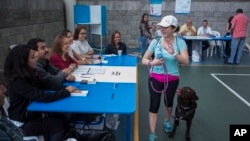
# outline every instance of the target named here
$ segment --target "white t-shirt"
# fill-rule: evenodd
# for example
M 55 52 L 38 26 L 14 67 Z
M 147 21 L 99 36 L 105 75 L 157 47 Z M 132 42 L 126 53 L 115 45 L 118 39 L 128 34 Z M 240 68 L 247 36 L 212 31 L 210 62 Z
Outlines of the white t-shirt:
M 69 56 L 73 58 L 74 59 L 76 59 L 73 55 L 72 49 L 73 50 L 80 55 L 84 55 L 85 54 L 89 51 L 92 50 L 93 52 L 93 50 L 89 44 L 87 40 L 86 40 L 82 42 L 78 40 L 76 41 L 74 40 L 72 45 L 70 45 L 69 54 Z
M 212 32 L 212 31 L 210 27 L 203 28 L 205 27 L 202 26 L 200 27 L 199 27 L 197 32 L 197 36 L 202 36 L 206 34 L 210 34 L 211 36 Z

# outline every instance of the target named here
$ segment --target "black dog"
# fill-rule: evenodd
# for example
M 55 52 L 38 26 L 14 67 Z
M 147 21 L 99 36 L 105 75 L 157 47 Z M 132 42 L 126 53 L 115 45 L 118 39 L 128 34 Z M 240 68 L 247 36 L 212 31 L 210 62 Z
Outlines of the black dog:
M 196 108 L 197 108 L 197 103 L 195 102 L 199 99 L 195 92 L 192 88 L 188 87 L 184 87 L 182 88 L 177 90 L 178 97 L 177 98 L 177 106 L 175 112 L 175 114 L 173 130 L 169 135 L 170 138 L 173 138 L 175 134 L 177 126 L 179 125 L 179 120 L 186 120 L 186 141 L 191 141 L 190 135 L 190 131 L 193 117 L 194 117 Z

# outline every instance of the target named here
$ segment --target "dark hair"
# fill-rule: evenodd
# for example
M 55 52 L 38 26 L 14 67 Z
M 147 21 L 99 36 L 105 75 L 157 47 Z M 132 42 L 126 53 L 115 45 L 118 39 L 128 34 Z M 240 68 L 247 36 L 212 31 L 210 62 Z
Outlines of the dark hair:
M 172 30 L 174 28 L 176 28 L 174 32 L 179 32 L 180 27 L 178 25 L 176 26 L 171 25 Z
M 228 23 L 232 23 L 231 22 L 233 18 L 233 16 L 230 16 L 228 19 Z
M 111 36 L 111 41 L 112 45 L 115 45 L 114 40 L 115 34 L 119 33 L 117 34 L 121 35 L 119 31 L 118 32 L 117 30 L 113 32 Z
M 158 24 L 156 22 L 152 22 L 151 25 L 156 24 Z
M 40 42 L 44 42 L 46 41 L 40 38 L 33 38 L 29 40 L 27 44 L 28 45 L 28 49 L 29 48 L 36 51 L 38 50 L 38 45 L 36 44 Z
M 66 29 L 64 29 L 61 34 L 65 36 L 66 38 L 67 36 L 68 33 L 72 33 L 70 30 Z
M 240 9 L 238 9 L 237 8 L 236 13 L 243 13 L 243 11 L 240 7 Z
M 203 22 L 207 22 L 208 24 L 208 21 L 207 20 L 203 20 Z
M 10 51 L 5 60 L 4 67 L 4 74 L 6 82 L 9 83 L 14 79 L 18 77 L 24 78 L 33 82 L 35 79 L 33 71 L 33 69 L 28 66 L 28 60 L 31 49 L 29 49 L 27 45 L 17 45 L 16 47 L 11 50 Z
M 74 40 L 78 40 L 78 36 L 79 36 L 81 30 L 83 29 L 87 32 L 86 28 L 87 27 L 83 26 L 80 25 L 76 27 L 73 38 Z
M 144 13 L 141 18 L 141 19 L 140 23 L 144 23 L 144 17 L 149 15 L 146 13 Z M 148 22 L 147 21 L 147 23 L 148 23 Z

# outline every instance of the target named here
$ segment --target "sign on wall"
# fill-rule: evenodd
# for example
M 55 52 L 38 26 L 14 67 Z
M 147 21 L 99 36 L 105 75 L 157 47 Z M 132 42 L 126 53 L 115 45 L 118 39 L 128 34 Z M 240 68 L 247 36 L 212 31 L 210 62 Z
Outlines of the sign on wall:
M 156 17 L 161 16 L 162 6 L 162 0 L 149 0 L 150 4 L 150 16 L 158 16 Z
M 191 1 L 192 0 L 176 0 L 175 7 L 175 13 L 178 14 L 189 14 L 190 13 Z

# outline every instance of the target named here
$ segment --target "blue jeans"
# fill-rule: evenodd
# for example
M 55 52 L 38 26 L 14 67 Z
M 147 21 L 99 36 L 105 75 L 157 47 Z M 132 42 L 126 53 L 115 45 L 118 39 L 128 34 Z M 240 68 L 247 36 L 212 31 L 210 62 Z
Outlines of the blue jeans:
M 147 49 L 149 44 L 148 39 L 147 37 L 143 36 L 141 36 L 141 44 L 142 42 L 141 47 L 141 56 L 143 57 Z
M 242 55 L 244 44 L 246 37 L 243 37 L 239 38 L 232 38 L 231 44 L 231 48 L 230 59 L 229 57 L 228 62 L 233 63 L 239 64 L 240 62 L 241 57 Z

